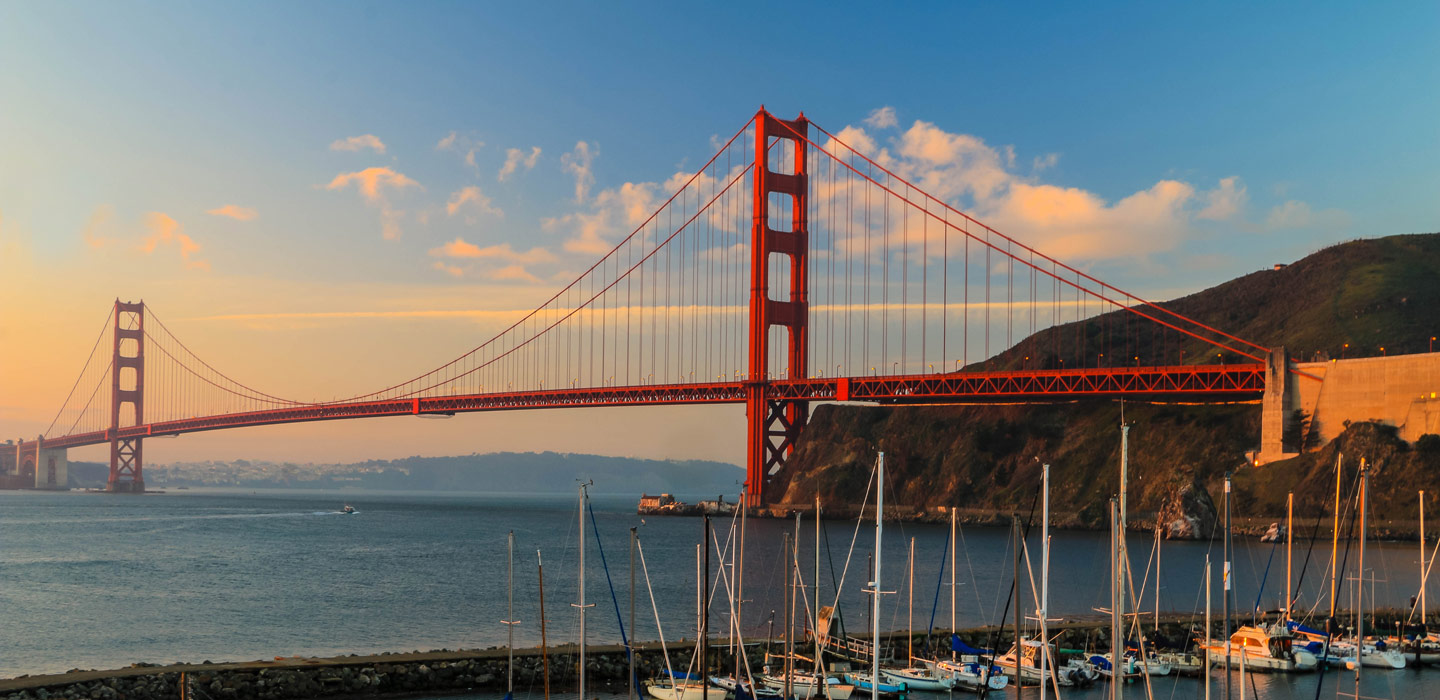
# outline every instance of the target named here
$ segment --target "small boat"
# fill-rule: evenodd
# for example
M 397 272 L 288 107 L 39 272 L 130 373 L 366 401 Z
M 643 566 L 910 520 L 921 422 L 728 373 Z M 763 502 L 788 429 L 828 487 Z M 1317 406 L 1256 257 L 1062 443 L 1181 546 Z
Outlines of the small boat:
M 1062 686 L 1089 686 L 1101 677 L 1099 670 L 1091 663 L 1078 659 L 1070 659 L 1064 666 L 1054 666 L 1055 652 L 1053 643 L 1046 656 L 1051 661 L 1051 672 L 1055 678 L 1055 682 Z M 1022 650 L 1020 666 L 1020 675 L 1023 682 L 1029 684 L 1041 682 L 1046 677 L 1040 665 L 1040 641 L 1026 638 L 1022 643 Z M 1013 646 L 1006 653 L 994 659 L 994 664 L 1008 673 L 1016 669 L 1016 650 Z
M 1159 662 L 1168 665 L 1173 674 L 1186 676 L 1197 676 L 1201 674 L 1204 668 L 1204 662 L 1202 656 L 1188 652 L 1161 652 L 1155 654 L 1153 658 Z
M 867 672 L 852 671 L 845 674 L 845 681 L 859 689 L 866 691 L 877 690 L 880 695 L 902 695 L 908 693 L 908 686 L 904 683 L 887 683 L 883 677 L 877 686 L 874 682 L 871 674 Z
M 798 700 L 808 700 L 815 697 L 820 686 L 819 676 L 811 673 L 793 672 L 790 677 L 791 693 Z M 855 685 L 834 676 L 825 676 L 824 689 L 819 696 L 837 700 L 848 700 L 856 689 Z M 767 688 L 778 693 L 783 693 L 785 681 L 784 675 L 773 675 L 768 673 L 761 673 L 759 681 Z
M 916 690 L 938 692 L 948 692 L 956 686 L 956 680 L 949 674 L 940 672 L 928 667 L 912 667 L 902 669 L 881 669 L 882 682 L 904 687 L 908 690 Z
M 1243 657 L 1246 668 L 1251 671 L 1298 672 L 1315 670 L 1319 662 L 1318 656 L 1307 648 L 1293 644 L 1295 638 L 1287 627 L 1279 624 L 1268 627 L 1242 626 L 1231 635 L 1229 655 L 1231 664 L 1238 665 Z M 1210 652 L 1211 666 L 1224 665 L 1226 660 L 1226 644 L 1213 639 L 1201 646 Z
M 1102 677 L 1112 680 L 1118 675 L 1121 679 L 1128 682 L 1139 678 L 1144 674 L 1141 666 L 1133 656 L 1123 655 L 1119 665 L 1118 672 L 1111 660 L 1110 655 L 1107 653 L 1091 655 L 1088 659 L 1089 663 L 1094 666 Z
M 997 666 L 989 666 L 988 668 L 977 660 L 964 660 L 959 662 L 941 661 L 925 661 L 927 666 L 940 673 L 948 673 L 954 682 L 954 688 L 971 692 L 979 692 L 983 687 L 992 690 L 1002 690 L 1009 685 L 1009 677 L 1003 673 L 1003 669 Z
M 717 677 L 713 676 L 708 679 L 712 685 L 727 690 L 736 698 L 750 698 L 754 700 L 780 700 L 782 693 L 767 687 L 753 688 L 749 681 L 737 681 L 731 676 Z
M 357 512 L 355 508 L 348 504 L 344 504 L 340 512 L 342 514 L 351 515 L 349 514 L 354 514 Z
M 703 681 L 693 680 L 655 679 L 646 684 L 647 693 L 658 700 L 725 700 L 728 691 L 723 688 L 710 686 Z

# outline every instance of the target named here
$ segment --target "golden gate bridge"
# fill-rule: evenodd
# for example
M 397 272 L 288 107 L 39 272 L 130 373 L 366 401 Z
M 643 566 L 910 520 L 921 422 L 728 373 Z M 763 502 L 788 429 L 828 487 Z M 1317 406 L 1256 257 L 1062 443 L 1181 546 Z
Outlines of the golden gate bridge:
M 1135 296 L 984 225 L 803 117 L 781 120 L 762 109 L 607 253 L 538 308 L 448 363 L 378 390 L 326 402 L 301 400 L 255 390 L 201 359 L 147 305 L 116 300 L 75 383 L 44 434 L 19 443 L 17 468 L 32 477 L 48 457 L 72 447 L 110 444 L 109 491 L 143 492 L 143 444 L 147 438 L 221 429 L 323 420 L 507 410 L 729 403 L 746 406 L 747 497 L 763 502 L 766 478 L 785 463 L 805 429 L 811 402 L 944 403 L 1088 396 L 1182 396 L 1192 400 L 1256 399 L 1265 389 L 1267 349 Z M 1221 353 L 1220 364 L 1195 364 L 1197 344 Z

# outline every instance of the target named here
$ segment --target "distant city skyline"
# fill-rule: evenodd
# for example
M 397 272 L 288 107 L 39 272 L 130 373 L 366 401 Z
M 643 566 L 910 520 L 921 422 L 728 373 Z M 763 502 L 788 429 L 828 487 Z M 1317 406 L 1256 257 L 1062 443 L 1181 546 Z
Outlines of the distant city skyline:
M 1351 238 L 1440 230 L 1440 90 L 1440 7 L 1420 5 L 1216 5 L 1161 9 L 1138 4 L 1055 8 L 837 5 L 820 12 L 763 6 L 682 8 L 659 4 L 532 6 L 341 4 L 221 6 L 12 3 L 0 10 L 0 122 L 0 438 L 32 438 L 48 426 L 114 299 L 145 300 L 198 354 L 254 387 L 316 401 L 363 392 L 438 366 L 490 337 L 504 319 L 535 306 L 591 263 L 667 196 L 671 181 L 702 162 L 762 104 L 787 119 L 800 112 L 997 229 L 1150 299 L 1168 300 Z M 198 434 L 146 443 L 146 461 L 262 459 L 325 462 L 478 452 L 550 450 L 654 458 L 744 460 L 743 409 L 731 406 L 485 413 L 439 421 L 400 418 L 314 423 Z M 104 447 L 75 450 L 73 459 L 104 461 Z

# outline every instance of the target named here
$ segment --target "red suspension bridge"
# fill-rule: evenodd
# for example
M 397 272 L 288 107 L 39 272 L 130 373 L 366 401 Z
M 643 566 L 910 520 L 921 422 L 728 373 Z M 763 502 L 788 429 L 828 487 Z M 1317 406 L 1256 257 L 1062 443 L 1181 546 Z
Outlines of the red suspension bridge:
M 790 456 L 807 423 L 811 401 L 935 403 L 1087 396 L 1183 396 L 1201 400 L 1255 398 L 1264 390 L 1266 349 L 1118 289 L 983 225 L 807 119 L 780 120 L 762 109 L 601 259 L 535 310 L 452 361 L 403 382 L 340 400 L 304 401 L 258 391 L 210 365 L 178 339 L 146 304 L 116 301 L 82 371 L 45 434 L 19 445 L 17 467 L 31 477 L 67 448 L 110 444 L 110 491 L 143 491 L 143 442 L 150 437 L 271 424 L 387 416 L 577 407 L 744 403 L 747 417 L 747 494 L 763 500 L 765 480 Z M 1192 359 L 1218 352 L 1230 363 L 1202 365 Z

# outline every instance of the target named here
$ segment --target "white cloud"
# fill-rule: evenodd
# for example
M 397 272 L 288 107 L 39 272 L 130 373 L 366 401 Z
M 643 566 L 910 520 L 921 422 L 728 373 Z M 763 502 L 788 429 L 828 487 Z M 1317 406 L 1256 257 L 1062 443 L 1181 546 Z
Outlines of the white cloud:
M 210 270 L 210 262 L 194 257 L 201 250 L 201 246 L 183 232 L 179 223 L 169 215 L 159 212 L 152 212 L 145 218 L 145 226 L 150 233 L 141 245 L 141 251 L 150 256 L 162 245 L 167 246 L 173 245 L 177 247 L 184 265 L 188 269 L 197 269 Z
M 444 272 L 454 277 L 461 277 L 465 274 L 465 270 L 461 267 L 449 264 L 442 261 L 435 261 L 433 264 L 433 268 Z
M 420 187 L 419 183 L 410 178 L 387 167 L 373 167 L 360 171 L 339 174 L 324 188 L 330 190 L 340 190 L 354 183 L 365 198 L 373 202 L 382 199 L 382 189 L 403 189 L 409 187 Z
M 1037 174 L 1042 171 L 1052 168 L 1057 164 L 1060 157 L 1058 153 L 1049 153 L 1044 156 L 1038 156 L 1033 159 L 1032 167 L 1032 171 Z
M 1272 230 L 1281 229 L 1316 228 L 1331 230 L 1342 228 L 1350 224 L 1350 216 L 1342 210 L 1337 209 L 1313 210 L 1306 202 L 1295 200 L 1287 200 L 1282 204 L 1272 208 L 1266 216 L 1265 227 Z
M 516 264 L 500 268 L 491 272 L 490 275 L 491 279 L 498 281 L 520 281 L 534 283 L 540 283 L 539 279 L 529 272 L 522 265 Z
M 429 251 L 429 255 L 437 257 L 478 259 L 494 259 L 514 263 L 533 264 L 554 262 L 557 258 L 545 248 L 536 247 L 524 252 L 516 252 L 508 242 L 485 247 L 481 247 L 458 238 Z
M 571 152 L 562 155 L 562 168 L 566 172 L 575 176 L 575 200 L 577 204 L 584 203 L 590 187 L 594 184 L 594 177 L 591 169 L 594 158 L 597 154 L 587 142 L 579 141 Z
M 382 236 L 389 241 L 401 237 L 400 223 L 406 212 L 394 209 L 385 193 L 386 190 L 402 190 L 412 187 L 423 189 L 418 182 L 387 167 L 373 167 L 360 171 L 339 174 L 328 184 L 323 187 L 328 190 L 339 190 L 354 184 L 366 200 L 372 205 L 381 207 Z
M 1195 223 L 1201 219 L 1242 223 L 1248 194 L 1240 177 L 1225 177 L 1212 189 L 1200 189 L 1188 182 L 1163 178 L 1146 188 L 1113 200 L 1082 188 L 1047 184 L 1040 175 L 1059 161 L 1056 153 L 1034 158 L 1029 175 L 1018 173 L 1014 148 L 994 147 L 975 136 L 948 132 L 934 124 L 919 120 L 897 135 L 879 140 L 862 126 L 848 126 L 835 137 L 939 199 L 1003 233 L 1056 258 L 1078 261 L 1125 258 L 1138 259 L 1174 249 L 1195 233 Z M 1312 215 L 1302 202 L 1284 204 L 1269 216 L 1268 227 L 1317 225 L 1345 221 L 1344 212 L 1330 211 L 1323 217 Z M 918 247 L 927 237 L 936 239 L 938 226 L 923 228 L 925 217 L 913 217 L 903 240 Z M 843 157 L 843 149 L 831 141 L 824 148 Z M 844 196 L 848 188 L 840 187 L 826 196 Z
M 498 180 L 502 182 L 515 173 L 521 165 L 528 171 L 535 166 L 541 153 L 541 148 L 537 146 L 532 148 L 528 156 L 519 148 L 508 148 L 505 162 L 498 174 Z
M 1238 176 L 1232 176 L 1221 179 L 1218 188 L 1207 193 L 1205 197 L 1205 206 L 1196 214 L 1196 218 L 1220 221 L 1230 220 L 1239 216 L 1243 211 L 1248 200 L 1247 189 Z
M 253 208 L 240 206 L 232 204 L 228 204 L 217 208 L 205 211 L 207 214 L 234 219 L 238 221 L 248 221 L 253 220 L 258 217 L 258 212 Z
M 451 195 L 446 206 L 447 214 L 453 216 L 468 204 L 481 213 L 503 216 L 503 212 L 492 205 L 491 199 L 483 193 L 479 187 L 474 185 L 465 187 Z
M 476 152 L 483 147 L 485 143 L 460 134 L 453 130 L 436 144 L 436 151 L 454 151 L 463 153 L 463 160 L 470 168 L 476 168 Z
M 363 134 L 365 135 L 351 137 L 334 141 L 330 146 L 331 151 L 345 151 L 356 152 L 367 148 L 381 154 L 385 153 L 386 147 L 380 139 L 372 134 Z
M 885 129 L 892 128 L 898 125 L 898 121 L 895 109 L 890 106 L 885 106 L 871 112 L 864 121 L 865 124 L 877 129 Z

